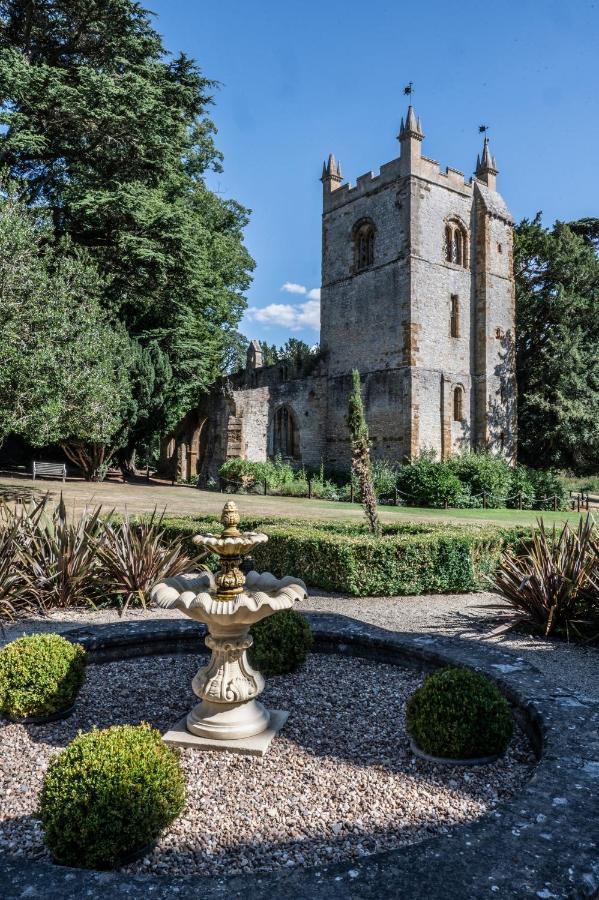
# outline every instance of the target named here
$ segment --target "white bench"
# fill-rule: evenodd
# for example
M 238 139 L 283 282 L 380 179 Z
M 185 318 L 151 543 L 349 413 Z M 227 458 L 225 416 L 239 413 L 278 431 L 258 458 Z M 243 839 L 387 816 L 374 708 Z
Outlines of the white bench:
M 66 464 L 34 461 L 32 467 L 33 480 L 35 480 L 36 476 L 43 477 L 60 477 L 64 483 L 67 475 Z

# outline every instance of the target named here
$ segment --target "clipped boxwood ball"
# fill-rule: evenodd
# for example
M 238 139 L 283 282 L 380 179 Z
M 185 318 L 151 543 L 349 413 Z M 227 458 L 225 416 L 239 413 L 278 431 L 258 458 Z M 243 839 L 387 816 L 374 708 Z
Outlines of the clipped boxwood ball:
M 10 718 L 20 718 L 49 715 L 66 709 L 73 704 L 84 679 L 86 656 L 84 648 L 79 644 L 74 644 L 57 634 L 40 634 L 20 637 L 0 650 L 0 710 Z
M 249 652 L 251 664 L 265 675 L 285 674 L 295 671 L 305 660 L 312 646 L 313 638 L 309 623 L 304 616 L 292 609 L 280 611 L 254 624 L 250 630 L 254 642 Z
M 47 846 L 55 861 L 69 866 L 104 869 L 113 868 L 126 856 L 152 842 L 183 810 L 185 802 L 184 778 L 177 753 L 164 744 L 158 731 L 144 724 L 139 726 L 121 725 L 80 735 L 51 761 L 42 788 L 39 811 Z
M 505 751 L 512 735 L 513 726 L 509 707 L 505 699 L 494 683 L 484 676 L 466 668 L 447 668 L 427 677 L 422 686 L 410 696 L 407 706 L 407 729 L 418 748 L 430 755 L 454 759 L 470 759 L 501 754 Z

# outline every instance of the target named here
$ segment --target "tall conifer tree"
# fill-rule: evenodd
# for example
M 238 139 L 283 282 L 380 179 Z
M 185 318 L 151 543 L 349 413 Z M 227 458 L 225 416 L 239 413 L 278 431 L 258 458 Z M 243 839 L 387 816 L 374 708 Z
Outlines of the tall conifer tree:
M 167 426 L 188 409 L 219 372 L 228 353 L 228 344 L 242 313 L 253 263 L 241 240 L 248 212 L 235 201 L 223 199 L 206 188 L 205 173 L 220 168 L 221 158 L 213 142 L 214 128 L 206 113 L 214 86 L 189 57 L 168 55 L 146 9 L 131 0 L 0 0 L 0 166 L 7 169 L 29 206 L 47 209 L 56 241 L 67 235 L 73 246 L 85 247 L 102 280 L 100 301 L 109 316 L 125 325 L 130 337 L 151 350 L 141 368 L 158 359 L 162 373 L 167 363 L 173 374 L 167 386 L 163 377 L 150 378 L 162 396 L 145 422 L 153 429 Z M 153 406 L 150 398 L 140 398 L 146 410 Z

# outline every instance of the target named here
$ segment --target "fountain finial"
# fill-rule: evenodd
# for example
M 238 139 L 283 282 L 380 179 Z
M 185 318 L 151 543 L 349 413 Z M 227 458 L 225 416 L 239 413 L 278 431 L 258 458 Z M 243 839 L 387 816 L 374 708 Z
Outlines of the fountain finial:
M 237 526 L 240 524 L 240 515 L 237 507 L 234 501 L 228 500 L 223 507 L 220 520 L 224 527 L 222 534 L 226 537 L 234 537 L 241 536 Z

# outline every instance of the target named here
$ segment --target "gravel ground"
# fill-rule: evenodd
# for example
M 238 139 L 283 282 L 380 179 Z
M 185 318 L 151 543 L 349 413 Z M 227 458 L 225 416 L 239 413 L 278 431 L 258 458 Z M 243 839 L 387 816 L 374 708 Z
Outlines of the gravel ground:
M 331 612 L 355 618 L 392 631 L 414 633 L 451 634 L 466 640 L 488 640 L 526 659 L 562 688 L 570 689 L 573 685 L 590 697 L 599 697 L 599 680 L 598 676 L 599 648 L 570 644 L 563 641 L 548 641 L 514 632 L 499 638 L 488 638 L 488 634 L 501 620 L 501 612 L 484 607 L 498 604 L 498 596 L 488 593 L 394 597 L 355 598 L 312 591 L 310 598 L 297 605 L 299 610 Z M 30 619 L 6 629 L 3 641 L 11 640 L 23 633 L 73 628 L 88 623 L 99 623 L 120 620 L 115 610 L 90 611 L 86 610 L 56 611 L 46 620 Z M 133 610 L 126 613 L 123 620 L 132 620 L 149 616 L 153 618 L 183 617 L 182 612 L 152 609 L 147 612 Z
M 535 763 L 524 735 L 517 732 L 504 759 L 494 764 L 467 770 L 432 765 L 411 756 L 403 723 L 406 698 L 421 682 L 421 675 L 406 668 L 314 653 L 300 672 L 268 680 L 264 698 L 269 706 L 290 709 L 290 719 L 264 759 L 184 750 L 181 759 L 187 782 L 187 809 L 160 840 L 153 852 L 124 870 L 141 873 L 214 875 L 257 872 L 355 858 L 428 838 L 486 814 L 500 801 L 523 787 Z M 191 656 L 142 658 L 92 666 L 71 720 L 39 726 L 5 725 L 0 730 L 0 850 L 41 859 L 46 855 L 40 826 L 33 817 L 42 780 L 51 754 L 71 740 L 79 729 L 129 722 L 149 721 L 162 731 L 185 712 L 193 701 L 189 683 L 199 662 Z

